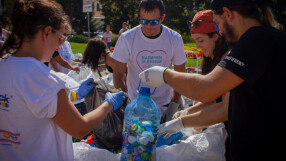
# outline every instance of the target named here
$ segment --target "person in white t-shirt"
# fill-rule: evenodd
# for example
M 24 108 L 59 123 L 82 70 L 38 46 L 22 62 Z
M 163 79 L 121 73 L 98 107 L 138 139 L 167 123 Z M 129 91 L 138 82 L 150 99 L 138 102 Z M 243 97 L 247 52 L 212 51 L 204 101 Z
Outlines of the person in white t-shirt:
M 49 66 L 55 71 L 57 72 L 61 72 L 67 74 L 72 70 L 79 71 L 80 69 L 81 68 L 77 66 L 75 62 L 72 61 L 73 57 L 74 57 L 73 54 L 70 43 L 67 40 L 70 34 L 72 29 L 71 25 L 69 21 L 67 21 L 67 26 L 66 24 L 65 30 L 64 37 L 65 35 L 65 40 L 58 50 L 56 50 L 50 60 Z
M 104 41 L 107 45 L 108 49 L 110 49 L 110 48 L 112 44 L 111 45 L 112 35 L 112 31 L 110 31 L 110 25 L 107 25 L 106 28 L 106 30 L 103 35 L 103 39 Z
M 73 55 L 70 43 L 67 41 L 66 41 L 60 46 L 59 50 L 58 50 L 54 52 L 58 52 L 58 56 L 52 57 L 50 62 L 51 68 L 57 72 L 61 72 L 67 74 L 72 70 L 79 71 L 80 69 L 81 68 L 77 66 L 75 62 L 72 61 L 72 60 L 74 57 L 74 55 Z
M 127 25 L 126 21 L 125 23 L 124 21 L 122 24 L 122 27 L 119 32 L 119 36 L 124 32 L 128 30 Z
M 131 100 L 135 99 L 138 95 L 137 90 L 140 80 L 138 74 L 151 66 L 160 66 L 172 68 L 173 64 L 175 70 L 181 72 L 185 72 L 185 65 L 186 57 L 184 51 L 184 47 L 182 38 L 180 34 L 161 24 L 165 18 L 163 2 L 161 0 L 155 1 L 147 0 L 145 1 L 141 1 L 139 8 L 140 14 L 140 25 L 122 34 L 117 42 L 112 58 L 116 59 L 115 64 L 116 68 L 114 70 L 114 84 L 116 88 L 120 88 L 125 91 L 128 91 L 128 94 Z M 161 110 L 161 123 L 171 119 L 173 115 L 177 110 L 181 95 L 175 91 L 168 85 L 165 85 L 156 89 L 150 88 L 156 91 L 151 96 Z M 146 84 L 141 84 L 141 86 L 146 86 Z M 126 76 L 126 68 L 128 73 Z
M 26 160 L 33 161 L 74 161 L 72 142 L 72 137 L 81 138 L 85 136 L 100 124 L 111 110 L 116 110 L 123 102 L 124 97 L 122 92 L 112 94 L 107 92 L 104 102 L 95 110 L 83 116 L 81 115 L 71 101 L 82 98 L 90 92 L 93 87 L 89 84 L 93 79 L 88 79 L 81 84 L 78 89 L 70 90 L 77 83 L 72 79 L 63 73 L 55 72 L 42 63 L 48 61 L 54 52 L 64 40 L 63 34 L 65 30 L 65 16 L 61 6 L 54 1 L 38 0 L 32 0 L 28 1 L 16 0 L 13 6 L 11 20 L 13 30 L 11 34 L 8 38 L 9 44 L 4 44 L 0 51 L 0 73 L 1 77 L 0 82 L 0 160 L 22 161 Z M 3 53 L 3 50 L 7 50 L 8 54 Z M 29 19 L 29 24 L 25 21 Z

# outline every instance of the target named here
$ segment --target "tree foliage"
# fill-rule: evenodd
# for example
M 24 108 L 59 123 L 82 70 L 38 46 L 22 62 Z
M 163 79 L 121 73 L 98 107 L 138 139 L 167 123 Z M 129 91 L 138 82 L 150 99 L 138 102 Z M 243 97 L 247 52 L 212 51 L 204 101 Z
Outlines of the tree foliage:
M 121 28 L 122 28 L 122 24 L 123 22 L 127 22 L 130 27 L 134 27 L 134 26 L 138 25 L 139 21 L 139 16 L 138 12 L 139 0 L 127 0 L 123 1 L 119 0 L 100 0 L 100 2 L 102 5 L 102 12 L 105 17 L 104 22 L 105 20 L 105 24 L 109 24 L 111 27 L 112 32 L 117 33 L 118 33 Z
M 82 12 L 82 5 L 83 1 L 81 0 L 55 0 L 62 5 L 64 10 L 67 15 L 69 15 L 71 22 L 73 30 L 74 30 L 78 33 L 82 33 L 83 31 L 87 31 L 87 14 Z
M 183 35 L 189 33 L 189 28 L 187 22 L 191 20 L 197 11 L 209 8 L 210 4 L 210 0 L 163 0 L 165 5 L 166 13 L 166 17 L 163 23 L 167 26 L 177 31 Z M 139 24 L 139 13 L 138 9 L 140 0 L 99 0 L 102 5 L 102 12 L 105 17 L 104 22 L 111 25 L 111 29 L 113 33 L 118 33 L 122 26 L 122 22 L 127 22 L 131 28 Z M 82 12 L 82 0 L 55 0 L 62 5 L 64 10 L 70 17 L 72 26 L 74 30 L 78 33 L 82 33 L 83 31 L 87 31 L 87 14 Z M 282 24 L 286 27 L 286 0 L 272 0 L 273 2 L 272 9 L 273 7 L 273 12 L 278 22 Z M 2 0 L 2 4 L 4 7 L 4 11 L 0 17 L 0 21 L 6 23 L 7 19 L 10 15 L 11 7 L 14 0 Z M 90 13 L 90 25 L 91 31 L 96 31 L 99 27 L 97 26 L 101 25 L 93 21 Z M 106 26 L 100 26 L 102 31 Z
M 285 30 L 286 24 L 286 18 L 285 20 L 286 12 L 286 1 L 284 0 L 273 0 L 273 4 L 272 6 L 273 12 L 275 16 L 277 21 L 284 26 L 284 30 Z

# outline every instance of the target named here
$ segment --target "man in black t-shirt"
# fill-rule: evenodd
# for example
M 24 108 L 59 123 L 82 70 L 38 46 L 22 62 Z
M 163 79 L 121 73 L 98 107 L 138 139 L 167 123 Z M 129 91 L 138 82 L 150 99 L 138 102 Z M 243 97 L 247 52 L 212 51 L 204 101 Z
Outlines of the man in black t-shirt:
M 214 20 L 221 30 L 221 34 L 226 37 L 227 41 L 235 45 L 231 52 L 219 65 L 232 73 L 236 77 L 242 81 L 236 88 L 232 89 L 230 95 L 229 113 L 228 115 L 230 139 L 230 154 L 232 160 L 254 160 L 260 157 L 266 160 L 277 158 L 284 155 L 279 148 L 275 148 L 278 142 L 285 143 L 285 137 L 281 131 L 285 131 L 285 119 L 286 109 L 281 106 L 284 102 L 283 94 L 286 90 L 285 83 L 285 66 L 282 64 L 286 57 L 286 35 L 282 32 L 270 26 L 275 22 L 271 19 L 263 18 L 264 24 L 259 21 L 259 17 L 248 13 L 255 12 L 257 2 L 250 2 L 251 0 L 236 1 L 229 3 L 225 1 L 212 0 L 212 8 L 214 11 Z M 266 7 L 264 2 L 260 0 L 260 4 Z M 244 25 L 237 26 L 238 23 L 242 23 Z M 271 129 L 270 133 L 267 129 Z M 266 11 L 261 8 L 262 11 Z
M 211 8 L 214 12 L 214 22 L 218 25 L 220 32 L 232 46 L 232 51 L 215 68 L 211 73 L 202 76 L 193 74 L 186 74 L 175 72 L 171 70 L 156 66 L 148 69 L 139 74 L 143 82 L 157 87 L 166 83 L 183 95 L 204 102 L 209 102 L 214 100 L 224 92 L 230 91 L 230 95 L 228 115 L 228 124 L 230 137 L 229 152 L 232 161 L 263 160 L 280 160 L 284 157 L 286 141 L 284 131 L 286 131 L 286 110 L 284 103 L 286 87 L 286 81 L 284 61 L 286 60 L 286 36 L 283 32 L 271 27 L 275 22 L 268 4 L 266 0 L 211 0 Z M 185 118 L 181 118 L 164 126 L 180 125 Z

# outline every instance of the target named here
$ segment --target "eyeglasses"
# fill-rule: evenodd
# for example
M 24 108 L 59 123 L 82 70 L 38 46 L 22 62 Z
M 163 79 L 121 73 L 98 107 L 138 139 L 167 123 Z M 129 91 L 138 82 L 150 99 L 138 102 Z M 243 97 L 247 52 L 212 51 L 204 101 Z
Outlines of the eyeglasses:
M 69 36 L 70 35 L 64 34 L 66 33 L 63 34 L 58 31 L 57 31 L 53 29 L 52 29 L 55 33 L 61 37 L 60 40 L 62 41 L 66 41 Z
M 192 27 L 197 28 L 198 28 L 201 22 L 213 23 L 215 22 L 203 20 L 198 20 L 193 22 L 192 23 Z
M 140 24 L 144 25 L 148 25 L 149 22 L 150 24 L 150 25 L 154 26 L 159 24 L 160 19 L 161 21 L 161 16 L 158 20 L 152 20 L 140 19 Z

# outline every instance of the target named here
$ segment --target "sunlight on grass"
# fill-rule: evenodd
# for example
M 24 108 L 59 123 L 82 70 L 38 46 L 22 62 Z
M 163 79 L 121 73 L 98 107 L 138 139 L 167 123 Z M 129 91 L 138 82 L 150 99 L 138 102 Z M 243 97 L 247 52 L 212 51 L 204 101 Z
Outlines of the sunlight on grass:
M 83 54 L 85 49 L 87 45 L 87 43 L 78 43 L 70 42 L 73 54 L 75 54 L 79 53 Z M 192 47 L 196 47 L 196 44 L 194 43 L 186 43 L 188 44 L 184 44 L 184 46 Z
M 73 54 L 75 54 L 79 53 L 83 54 L 85 49 L 87 45 L 87 43 L 78 43 L 70 42 Z

